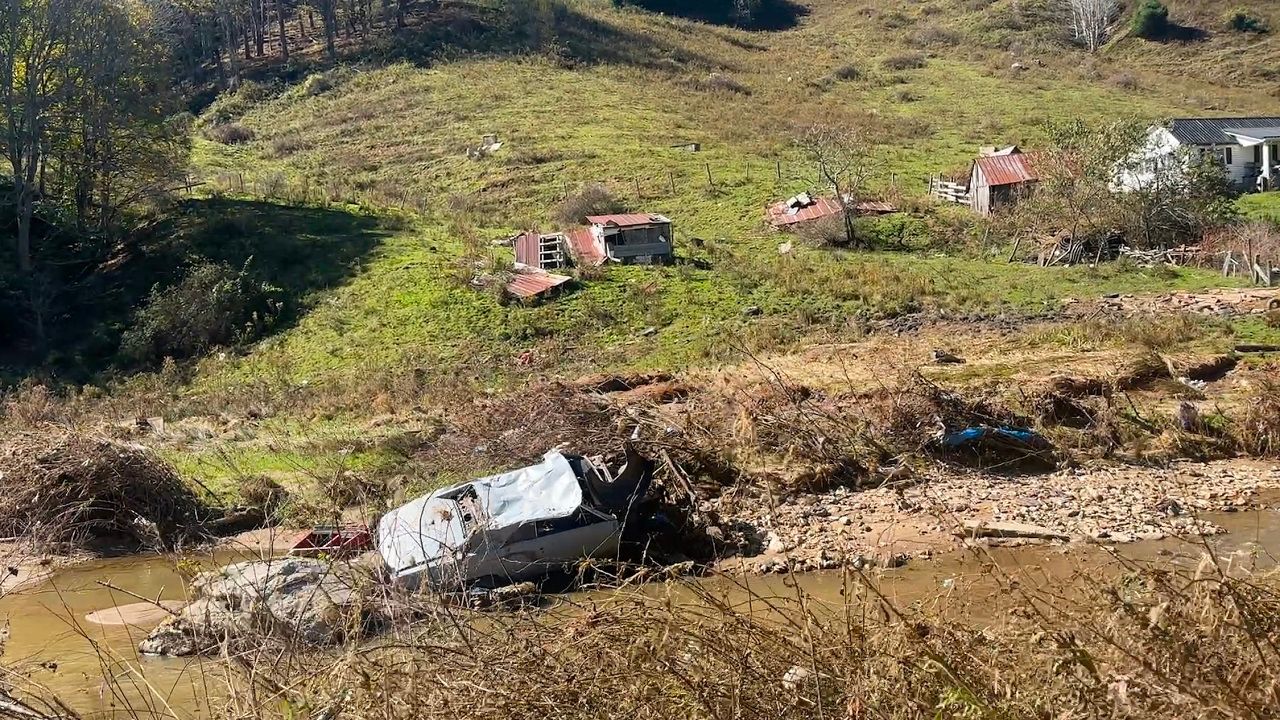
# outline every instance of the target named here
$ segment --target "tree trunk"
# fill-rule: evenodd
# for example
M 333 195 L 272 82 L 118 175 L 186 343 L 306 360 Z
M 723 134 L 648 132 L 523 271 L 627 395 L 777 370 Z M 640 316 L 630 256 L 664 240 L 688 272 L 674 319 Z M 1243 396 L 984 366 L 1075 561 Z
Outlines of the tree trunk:
M 276 6 L 278 17 L 278 23 L 279 39 L 281 54 L 283 61 L 288 62 L 289 58 L 289 51 L 286 33 L 286 27 L 285 16 L 286 8 L 283 0 L 276 0 Z
M 254 0 L 252 5 L 254 34 L 256 45 L 256 53 L 259 58 L 263 57 L 265 53 L 265 39 L 266 33 L 264 32 L 265 22 L 265 3 L 261 0 Z
M 337 0 L 323 0 L 323 11 L 324 15 L 323 20 L 325 28 L 326 44 L 326 49 L 328 57 L 331 62 L 336 62 L 336 39 L 337 29 L 336 4 Z

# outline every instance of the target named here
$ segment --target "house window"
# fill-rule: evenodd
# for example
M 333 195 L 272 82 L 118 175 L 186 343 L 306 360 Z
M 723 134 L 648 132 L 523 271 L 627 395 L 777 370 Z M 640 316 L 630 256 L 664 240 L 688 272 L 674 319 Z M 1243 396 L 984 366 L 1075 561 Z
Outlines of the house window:
M 1256 164 L 1261 165 L 1263 160 L 1262 145 L 1255 145 L 1253 149 L 1254 151 L 1254 158 L 1253 162 Z
M 1229 166 L 1233 164 L 1233 149 L 1230 147 L 1223 147 L 1222 150 L 1222 159 L 1224 164 Z

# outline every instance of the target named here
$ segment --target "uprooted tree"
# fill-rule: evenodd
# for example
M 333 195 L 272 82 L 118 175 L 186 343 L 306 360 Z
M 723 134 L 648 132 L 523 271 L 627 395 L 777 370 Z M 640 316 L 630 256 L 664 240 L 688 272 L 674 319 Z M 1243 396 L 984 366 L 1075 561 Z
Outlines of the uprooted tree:
M 876 168 L 876 161 L 873 144 L 865 133 L 855 129 L 839 128 L 823 125 L 814 125 L 805 129 L 797 140 L 797 144 L 817 170 L 820 181 L 830 187 L 841 206 L 846 245 L 856 248 L 859 244 L 854 222 L 857 204 Z

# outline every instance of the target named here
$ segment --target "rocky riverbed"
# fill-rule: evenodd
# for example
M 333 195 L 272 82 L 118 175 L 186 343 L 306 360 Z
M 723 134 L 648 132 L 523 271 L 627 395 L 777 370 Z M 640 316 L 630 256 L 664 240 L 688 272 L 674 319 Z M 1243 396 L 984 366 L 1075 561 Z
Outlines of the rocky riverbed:
M 1198 517 L 1202 513 L 1252 509 L 1264 505 L 1270 492 L 1280 490 L 1280 466 L 1244 461 L 1227 461 L 1204 464 L 1180 464 L 1162 469 L 1121 466 L 1074 468 L 1041 475 L 1006 476 L 976 471 L 939 470 L 930 476 L 861 491 L 839 488 L 826 493 L 801 496 L 771 505 L 763 500 L 753 506 L 739 499 L 718 510 L 744 545 L 744 553 L 728 564 L 759 572 L 829 569 L 847 562 L 898 565 L 915 556 L 928 555 L 973 541 L 975 535 L 1006 535 L 993 542 L 1045 542 L 1045 536 L 1080 541 L 1122 543 L 1221 531 L 1219 527 Z M 1011 526 L 1011 532 L 975 532 L 975 528 L 1001 528 Z

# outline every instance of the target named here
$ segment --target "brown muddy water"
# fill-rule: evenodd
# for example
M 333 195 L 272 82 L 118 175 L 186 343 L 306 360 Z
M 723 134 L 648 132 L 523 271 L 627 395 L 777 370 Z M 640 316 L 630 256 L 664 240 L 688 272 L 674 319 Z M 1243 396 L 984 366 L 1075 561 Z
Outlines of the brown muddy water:
M 11 634 L 2 658 L 8 666 L 25 668 L 30 678 L 58 695 L 72 708 L 83 713 L 108 716 L 143 715 L 195 717 L 208 716 L 210 699 L 225 696 L 220 665 L 208 661 L 138 656 L 136 646 L 162 613 L 141 611 L 139 618 L 123 618 L 109 608 L 138 603 L 138 596 L 152 600 L 182 601 L 187 592 L 175 558 L 154 556 L 104 560 L 61 571 L 47 581 L 0 598 L 0 617 L 8 617 Z M 996 548 L 950 553 L 877 574 L 878 589 L 897 604 L 928 603 L 977 609 L 976 617 L 1000 615 L 1002 604 L 997 597 L 1007 585 L 995 579 L 1001 574 L 1031 587 L 1063 586 L 1081 574 L 1094 578 L 1123 569 L 1125 563 L 1181 564 L 1192 568 L 1204 558 L 1207 543 L 1219 560 L 1259 569 L 1276 568 L 1280 554 L 1280 513 L 1260 511 L 1205 516 L 1230 532 L 1203 542 L 1171 539 L 1112 548 L 1084 545 Z M 841 572 L 804 574 L 792 580 L 778 576 L 708 579 L 712 592 L 742 604 L 757 596 L 794 597 L 797 584 L 812 601 L 839 603 L 846 582 Z M 242 553 L 220 553 L 195 559 L 203 567 L 213 567 L 248 558 Z M 97 623 L 85 619 L 96 612 Z

